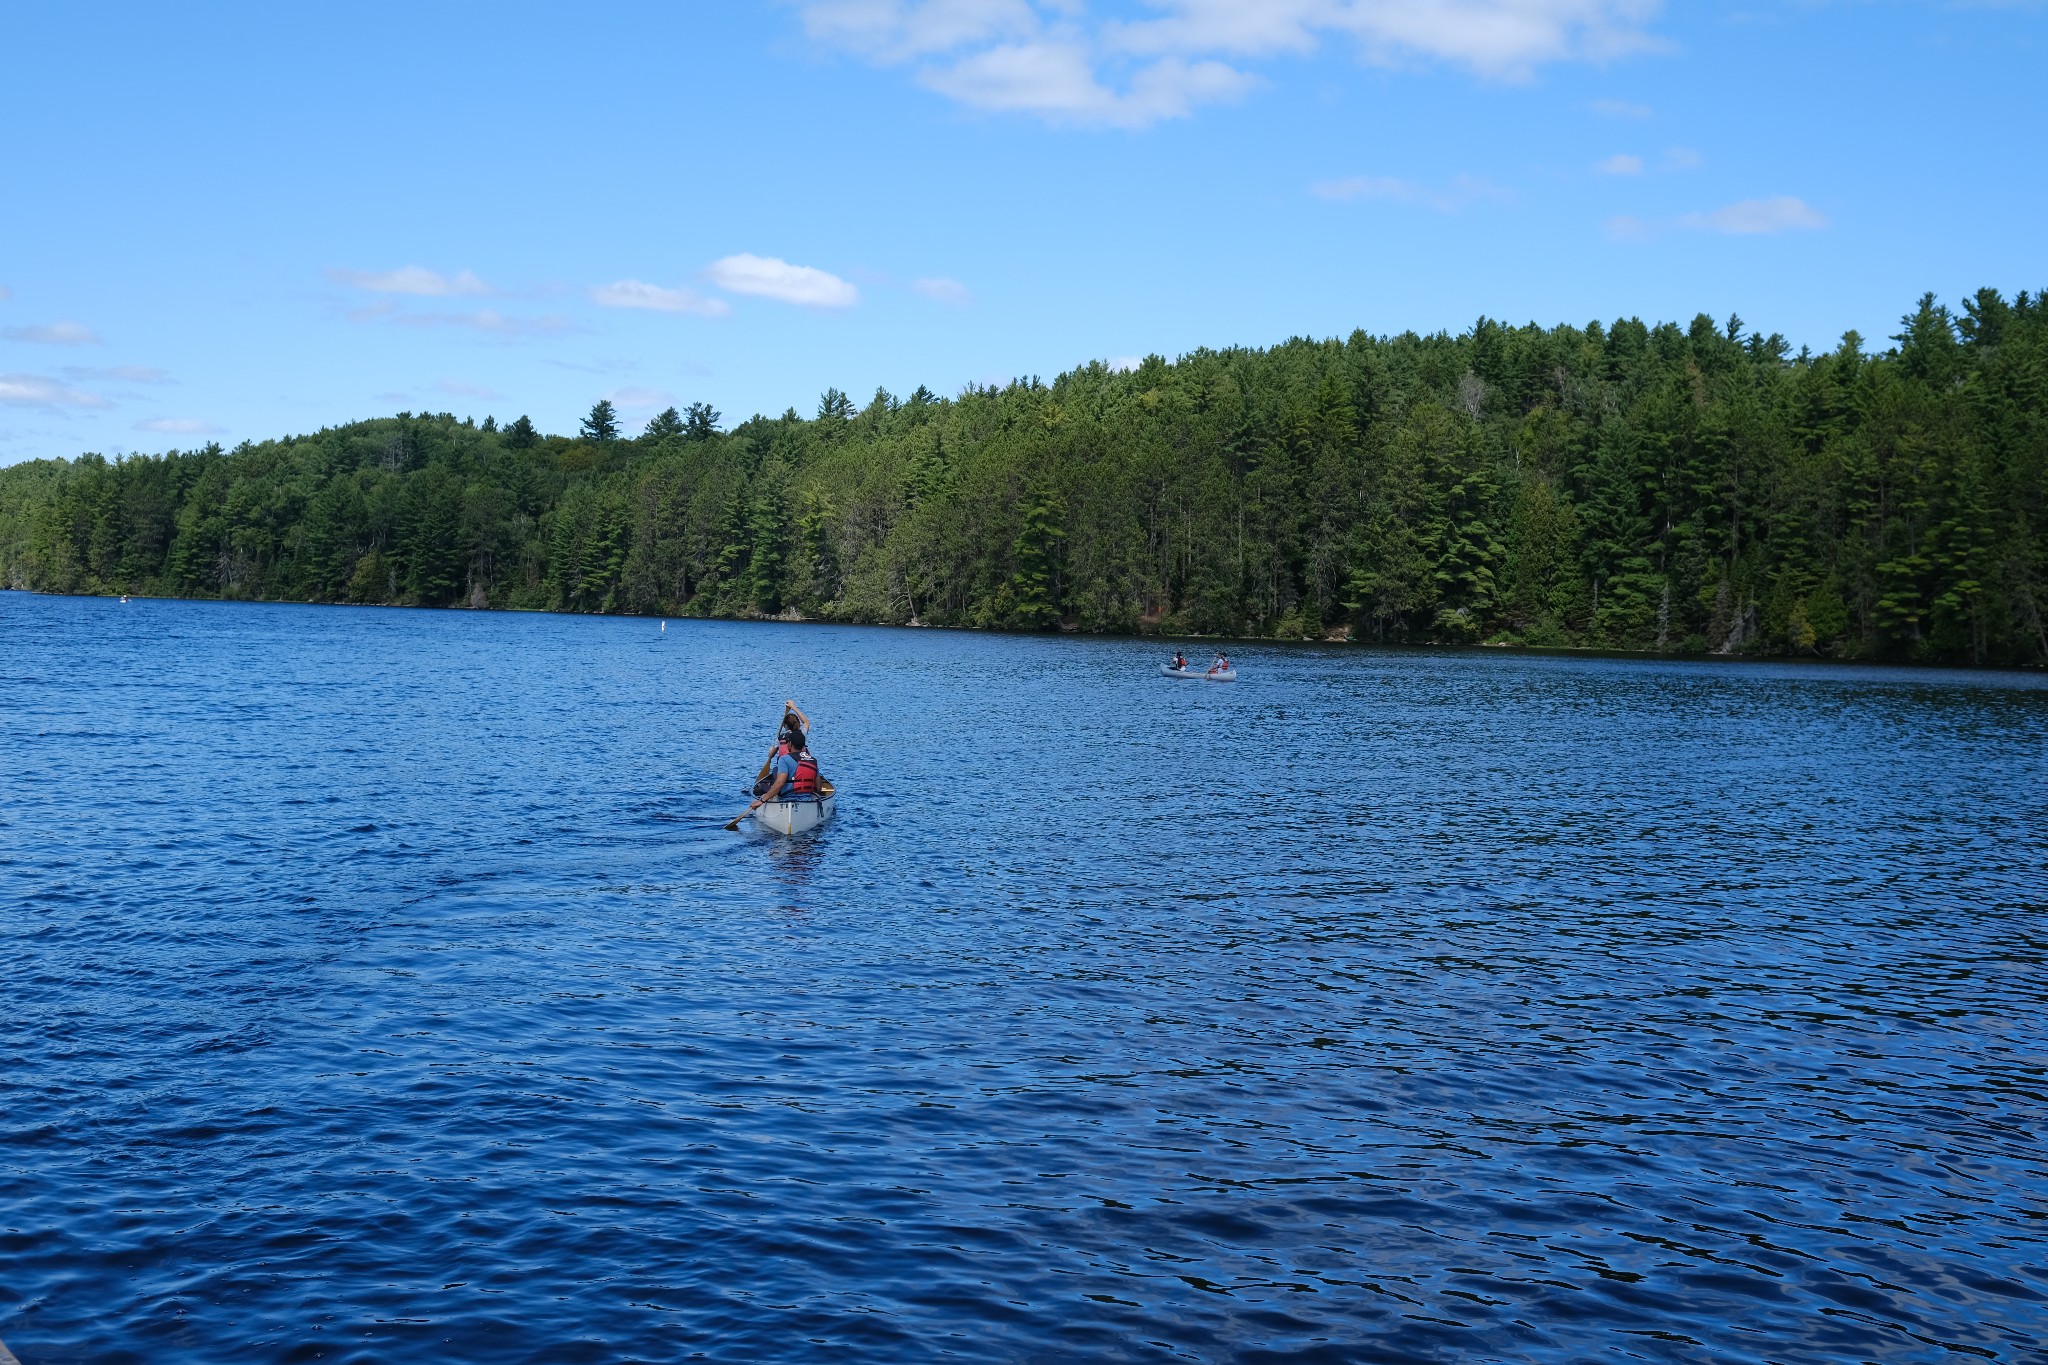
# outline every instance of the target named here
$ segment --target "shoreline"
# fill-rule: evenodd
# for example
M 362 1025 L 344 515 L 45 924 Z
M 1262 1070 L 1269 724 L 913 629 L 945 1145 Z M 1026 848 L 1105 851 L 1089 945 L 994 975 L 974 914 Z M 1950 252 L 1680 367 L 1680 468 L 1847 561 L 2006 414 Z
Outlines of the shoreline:
M 1275 637 L 1080 630 L 1063 628 L 1033 631 L 916 621 L 898 622 L 835 620 L 794 614 L 709 616 L 631 612 L 584 612 L 534 607 L 429 606 L 416 604 L 332 602 L 260 598 L 182 597 L 143 593 L 66 593 L 5 586 L 0 592 L 56 598 L 385 610 L 456 614 L 539 615 L 581 619 L 644 620 L 762 625 L 829 626 L 867 629 L 943 631 L 1034 639 L 1086 638 L 1160 642 L 1197 641 L 1264 648 L 1411 651 L 1728 664 L 1796 664 L 1848 668 L 1900 668 L 1938 672 L 1979 672 L 2035 676 L 2048 672 L 2044 664 L 1834 657 L 1810 655 L 1633 650 L 1609 646 L 1543 645 L 1503 642 L 1448 643 L 1335 639 L 1284 639 Z

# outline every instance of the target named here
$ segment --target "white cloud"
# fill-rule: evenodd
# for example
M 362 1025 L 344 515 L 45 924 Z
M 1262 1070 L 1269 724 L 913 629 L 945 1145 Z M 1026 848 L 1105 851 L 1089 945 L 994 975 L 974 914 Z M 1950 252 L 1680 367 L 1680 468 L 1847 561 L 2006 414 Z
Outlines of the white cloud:
M 0 302 L 4 302 L 10 300 L 14 296 L 10 287 L 0 283 Z
M 1650 106 L 1626 101 L 1610 99 L 1595 100 L 1591 106 L 1593 111 L 1607 117 L 1640 120 L 1651 119 L 1654 115 L 1654 111 Z
M 798 0 L 804 28 L 820 43 L 882 65 L 916 64 L 920 84 L 973 108 L 1029 114 L 1059 124 L 1134 127 L 1186 116 L 1201 105 L 1241 97 L 1257 80 L 1229 63 L 1309 54 L 1329 37 L 1350 43 L 1364 60 L 1381 65 L 1449 63 L 1489 79 L 1526 80 L 1539 66 L 1562 61 L 1603 61 L 1660 46 L 1646 29 L 1662 0 L 1149 0 L 1158 16 L 1129 21 L 1091 17 L 1081 0 Z
M 330 279 L 366 292 L 434 297 L 472 296 L 488 295 L 497 292 L 467 269 L 450 277 L 414 264 L 390 271 L 377 272 L 331 269 L 326 272 Z
M 111 406 L 109 400 L 97 394 L 69 387 L 46 377 L 23 374 L 0 374 L 0 403 L 18 406 L 54 409 L 69 407 L 102 408 Z
M 675 397 L 663 390 L 633 386 L 627 386 L 613 390 L 604 396 L 618 408 L 637 411 L 661 409 L 675 405 Z
M 530 316 L 507 316 L 488 308 L 471 313 L 400 315 L 392 319 L 398 324 L 419 327 L 453 327 L 468 328 L 507 338 L 519 338 L 562 335 L 582 331 L 582 327 L 559 315 Z
M 1309 187 L 1309 192 L 1319 198 L 1340 202 L 1365 199 L 1407 204 L 1419 204 L 1443 213 L 1456 213 L 1481 202 L 1507 202 L 1513 197 L 1509 192 L 1478 177 L 1460 175 L 1443 187 L 1434 187 L 1395 177 L 1356 176 L 1318 182 Z
M 61 371 L 67 378 L 94 381 L 112 380 L 129 383 L 152 384 L 167 384 L 175 382 L 167 371 L 156 367 L 129 365 L 107 367 L 91 367 L 67 366 Z
M 956 280 L 943 277 L 928 277 L 914 280 L 910 287 L 916 292 L 929 299 L 955 307 L 967 307 L 973 302 L 973 295 L 966 285 Z
M 576 372 L 607 376 L 637 372 L 641 367 L 638 361 L 625 357 L 610 357 L 594 363 L 572 361 L 553 358 L 545 359 L 542 363 L 555 367 Z
M 1246 3 L 1242 0 L 1165 0 L 1159 7 L 1169 11 L 1163 18 L 1105 25 L 1107 44 L 1121 50 L 1151 54 L 1221 53 L 1239 57 L 1307 53 L 1317 47 L 1317 29 L 1327 26 L 1345 27 L 1347 9 L 1371 8 L 1319 0 L 1266 0 L 1262 3 Z
M 1039 15 L 1026 0 L 848 0 L 817 0 L 799 5 L 802 19 L 810 36 L 829 47 L 846 48 L 874 61 L 897 62 L 952 51 L 964 45 L 1031 35 L 1039 30 Z
M 565 335 L 586 330 L 568 319 L 558 315 L 530 316 L 506 315 L 491 309 L 463 312 L 405 313 L 387 300 L 348 311 L 346 318 L 358 322 L 384 321 L 396 325 L 417 328 L 465 328 L 508 339 Z
M 1768 235 L 1797 230 L 1818 230 L 1829 225 L 1826 217 L 1800 199 L 1788 195 L 1743 201 L 1710 212 L 1685 215 L 1678 220 L 1680 226 L 1730 235 Z
M 1349 0 L 1313 4 L 1300 0 L 1271 8 L 1328 11 L 1328 26 L 1354 35 L 1370 59 L 1389 66 L 1419 59 L 1461 66 L 1483 77 L 1505 80 L 1527 80 L 1539 66 L 1566 61 L 1607 61 L 1661 46 L 1643 28 L 1659 8 L 1658 0 Z M 1232 0 L 1201 0 L 1201 8 L 1227 6 Z
M 592 301 L 604 307 L 721 317 L 730 314 L 730 305 L 723 300 L 706 297 L 694 290 L 683 288 L 668 288 L 626 278 L 607 285 L 592 287 L 588 292 Z
M 1651 164 L 1644 156 L 1619 152 L 1596 163 L 1594 169 L 1600 174 L 1631 177 L 1642 175 L 1651 168 Z M 1655 169 L 1660 172 L 1678 172 L 1694 169 L 1702 164 L 1702 157 L 1690 148 L 1673 147 L 1667 149 L 1656 158 Z
M 76 345 L 99 344 L 101 339 L 91 328 L 75 322 L 62 321 L 49 324 L 0 328 L 0 335 L 11 341 L 56 345 Z
M 1198 105 L 1238 98 L 1255 83 L 1252 78 L 1219 61 L 1167 58 L 1139 68 L 1128 80 L 1128 90 L 1120 92 L 1098 80 L 1088 51 L 1076 43 L 1056 41 L 1000 46 L 966 57 L 950 67 L 928 70 L 919 77 L 922 85 L 964 104 L 987 111 L 1028 113 L 1057 124 L 1142 128 L 1163 120 L 1189 116 Z
M 134 430 L 164 434 L 190 435 L 209 434 L 219 434 L 222 429 L 212 424 L 195 419 L 177 418 L 157 418 L 138 422 L 134 426 Z
M 859 293 L 853 284 L 820 269 L 792 264 L 782 259 L 742 253 L 722 258 L 706 268 L 705 275 L 715 285 L 734 293 L 764 297 L 816 308 L 846 308 L 858 303 Z
M 1743 201 L 1709 212 L 1683 215 L 1675 219 L 1647 219 L 1629 214 L 1608 219 L 1603 225 L 1606 236 L 1616 241 L 1639 242 L 1656 238 L 1675 227 L 1731 235 L 1771 235 L 1792 231 L 1819 230 L 1829 225 L 1826 216 L 1796 197 L 1780 196 L 1772 198 Z
M 483 400 L 499 400 L 505 396 L 485 386 L 444 377 L 436 381 L 435 387 L 438 391 L 455 396 L 476 398 Z
M 1143 358 L 1136 356 L 1120 356 L 1111 358 L 1106 362 L 1107 368 L 1112 372 L 1131 372 L 1140 368 L 1143 363 Z

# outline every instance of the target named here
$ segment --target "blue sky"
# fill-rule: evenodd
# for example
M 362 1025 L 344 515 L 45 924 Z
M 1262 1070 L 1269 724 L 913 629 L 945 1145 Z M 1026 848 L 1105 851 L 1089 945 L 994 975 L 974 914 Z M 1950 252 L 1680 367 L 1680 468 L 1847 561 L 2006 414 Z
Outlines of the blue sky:
M 709 401 L 727 415 L 814 409 L 823 388 L 952 391 L 1083 362 L 1368 330 L 1462 330 L 1483 314 L 1517 323 L 1729 315 L 1821 348 L 1852 327 L 1882 339 L 1919 294 L 2048 286 L 2047 7 L 1938 0 L 1757 0 L 1724 6 L 1624 0 L 812 0 L 778 4 L 108 5 L 77 0 L 12 7 L 0 78 L 0 461 L 258 439 L 405 409 L 532 418 L 565 432 L 603 395 L 636 427 L 668 402 Z

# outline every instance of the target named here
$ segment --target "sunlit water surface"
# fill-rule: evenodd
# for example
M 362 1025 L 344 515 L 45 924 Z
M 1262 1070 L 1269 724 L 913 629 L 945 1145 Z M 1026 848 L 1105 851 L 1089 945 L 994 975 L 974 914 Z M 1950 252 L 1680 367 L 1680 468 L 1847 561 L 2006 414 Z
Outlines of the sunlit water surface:
M 495 614 L 38 598 L 6 593 L 0 611 L 0 1335 L 25 1363 L 301 1360 L 1924 1361 L 2048 1359 L 2048 929 L 2048 679 L 2020 674 L 1246 646 L 1234 687 L 1162 679 L 1162 648 L 1133 641 Z M 839 818 L 799 841 L 723 831 L 787 696 L 810 709 Z

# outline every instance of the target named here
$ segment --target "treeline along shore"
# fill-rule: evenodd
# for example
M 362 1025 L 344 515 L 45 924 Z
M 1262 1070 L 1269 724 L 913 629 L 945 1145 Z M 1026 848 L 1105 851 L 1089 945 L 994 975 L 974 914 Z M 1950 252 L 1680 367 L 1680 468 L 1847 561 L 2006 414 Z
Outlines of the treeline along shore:
M 725 432 L 708 406 L 664 412 L 635 436 L 600 402 L 575 437 L 540 435 L 529 422 L 403 413 L 285 439 L 121 459 L 38 460 L 0 469 L 0 580 L 39 591 L 562 610 L 1408 642 L 1500 642 L 1648 650 L 2043 664 L 2048 646 L 2048 298 L 1982 290 L 1953 312 L 1927 296 L 1881 352 L 1851 332 L 1829 353 L 1798 352 L 1737 320 L 1515 328 L 1484 320 L 1462 335 L 1368 336 L 1191 354 L 938 395 L 877 393 L 863 408 L 831 389 L 811 416 L 754 417 Z

